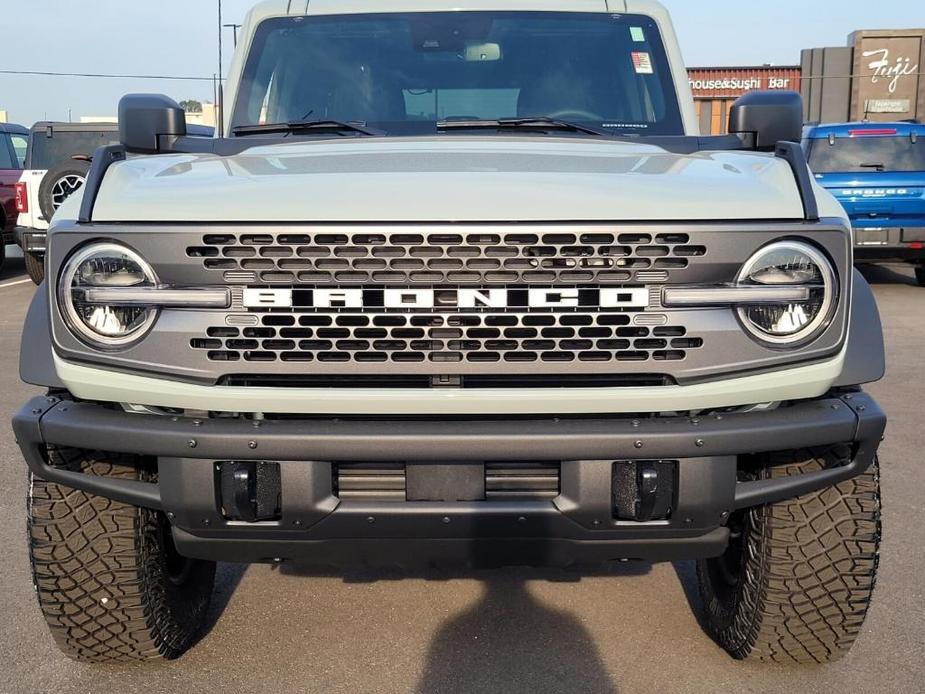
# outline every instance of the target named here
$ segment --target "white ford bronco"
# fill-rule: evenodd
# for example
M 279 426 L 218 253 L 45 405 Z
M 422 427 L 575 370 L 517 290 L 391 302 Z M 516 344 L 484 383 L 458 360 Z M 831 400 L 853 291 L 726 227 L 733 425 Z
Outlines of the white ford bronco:
M 47 390 L 17 413 L 13 424 L 31 475 L 28 504 L 29 539 L 38 601 L 59 647 L 74 658 L 93 661 L 179 657 L 204 624 L 217 561 L 308 563 L 341 566 L 426 563 L 565 566 L 626 559 L 654 561 L 696 559 L 706 630 L 734 658 L 823 663 L 845 654 L 861 630 L 875 581 L 881 527 L 877 457 L 886 416 L 860 386 L 883 376 L 881 325 L 869 286 L 852 268 L 851 230 L 843 210 L 810 176 L 800 148 L 801 105 L 794 93 L 752 93 L 732 107 L 729 136 L 700 137 L 678 42 L 666 11 L 653 0 L 434 0 L 268 0 L 249 13 L 228 77 L 224 138 L 190 138 L 181 109 L 167 97 L 129 94 L 120 103 L 120 142 L 96 150 L 85 186 L 58 209 L 47 238 L 46 279 L 28 311 L 21 358 L 22 379 Z

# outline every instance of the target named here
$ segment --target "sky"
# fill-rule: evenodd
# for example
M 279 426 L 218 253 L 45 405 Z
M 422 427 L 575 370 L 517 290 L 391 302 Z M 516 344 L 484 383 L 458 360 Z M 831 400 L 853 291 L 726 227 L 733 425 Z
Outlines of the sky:
M 218 71 L 217 0 L 0 0 L 0 70 L 211 76 Z M 663 0 L 673 16 L 687 66 L 798 64 L 801 48 L 846 45 L 848 34 L 858 29 L 925 27 L 925 3 L 921 0 Z M 0 74 L 0 110 L 8 111 L 10 120 L 27 126 L 40 119 L 65 120 L 69 117 L 114 115 L 119 98 L 127 92 L 163 92 L 177 99 L 213 100 L 212 82 L 13 76 Z M 255 0 L 223 0 L 224 23 L 239 23 Z M 231 29 L 225 29 L 224 70 L 230 61 L 232 46 Z

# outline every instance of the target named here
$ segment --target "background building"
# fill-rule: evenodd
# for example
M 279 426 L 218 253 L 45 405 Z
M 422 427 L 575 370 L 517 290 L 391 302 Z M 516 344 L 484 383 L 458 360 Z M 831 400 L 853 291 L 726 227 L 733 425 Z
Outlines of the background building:
M 925 116 L 925 80 L 921 71 L 925 65 L 925 29 L 903 30 L 863 30 L 850 34 L 847 47 L 805 49 L 801 54 L 802 86 L 805 120 L 810 122 L 923 120 Z
M 702 134 L 724 134 L 727 130 L 729 108 L 736 99 L 751 90 L 785 90 L 800 91 L 801 75 L 800 66 L 776 66 L 766 65 L 750 67 L 698 67 L 688 69 L 690 85 L 695 99 L 695 108 L 700 124 Z

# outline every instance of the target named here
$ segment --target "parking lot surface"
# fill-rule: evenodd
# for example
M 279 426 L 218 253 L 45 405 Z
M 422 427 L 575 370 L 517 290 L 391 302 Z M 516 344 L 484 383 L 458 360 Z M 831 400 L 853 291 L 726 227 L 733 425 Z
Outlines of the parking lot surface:
M 877 294 L 887 339 L 888 376 L 870 388 L 891 417 L 882 453 L 884 532 L 880 578 L 863 635 L 848 658 L 835 666 L 790 668 L 746 665 L 733 661 L 701 632 L 696 619 L 697 599 L 692 564 L 626 564 L 582 574 L 565 571 L 525 570 L 408 574 L 385 572 L 326 575 L 290 567 L 221 565 L 211 615 L 212 629 L 188 655 L 172 663 L 135 666 L 86 666 L 69 661 L 56 650 L 37 609 L 30 580 L 25 537 L 26 472 L 8 424 L 13 411 L 36 390 L 19 382 L 17 366 L 21 326 L 34 286 L 23 278 L 22 260 L 10 260 L 0 273 L 0 438 L 3 444 L 0 465 L 0 586 L 0 692 L 248 692 L 834 692 L 922 692 L 925 672 L 925 547 L 922 402 L 925 368 L 925 290 L 914 285 L 911 272 L 903 268 L 865 268 Z

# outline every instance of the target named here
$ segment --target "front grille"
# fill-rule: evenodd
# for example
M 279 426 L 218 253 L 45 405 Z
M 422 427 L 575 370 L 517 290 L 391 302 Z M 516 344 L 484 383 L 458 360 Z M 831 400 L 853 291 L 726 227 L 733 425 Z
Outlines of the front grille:
M 204 353 L 209 360 L 220 362 L 312 362 L 329 363 L 456 364 L 608 362 L 659 362 L 683 360 L 689 351 L 702 348 L 704 339 L 690 335 L 684 327 L 672 326 L 647 327 L 634 324 L 632 315 L 616 313 L 569 313 L 441 314 L 263 314 L 259 326 L 239 328 L 225 325 L 212 327 L 203 335 L 190 340 L 191 347 Z
M 238 284 L 249 283 L 325 285 L 396 285 L 419 284 L 482 285 L 585 283 L 668 282 L 672 271 L 687 269 L 690 259 L 707 254 L 707 247 L 692 243 L 688 233 L 627 233 L 558 231 L 546 233 L 512 231 L 483 233 L 390 233 L 365 232 L 343 233 L 326 231 L 310 233 L 231 233 L 203 235 L 201 244 L 186 246 L 187 257 L 199 259 L 206 270 L 221 271 L 225 282 Z
M 364 374 L 340 374 L 322 375 L 300 374 L 231 374 L 220 378 L 217 385 L 234 387 L 297 388 L 391 388 L 471 388 L 563 388 L 663 387 L 677 384 L 676 380 L 664 374 L 588 373 L 569 374 L 478 374 L 451 376 Z

